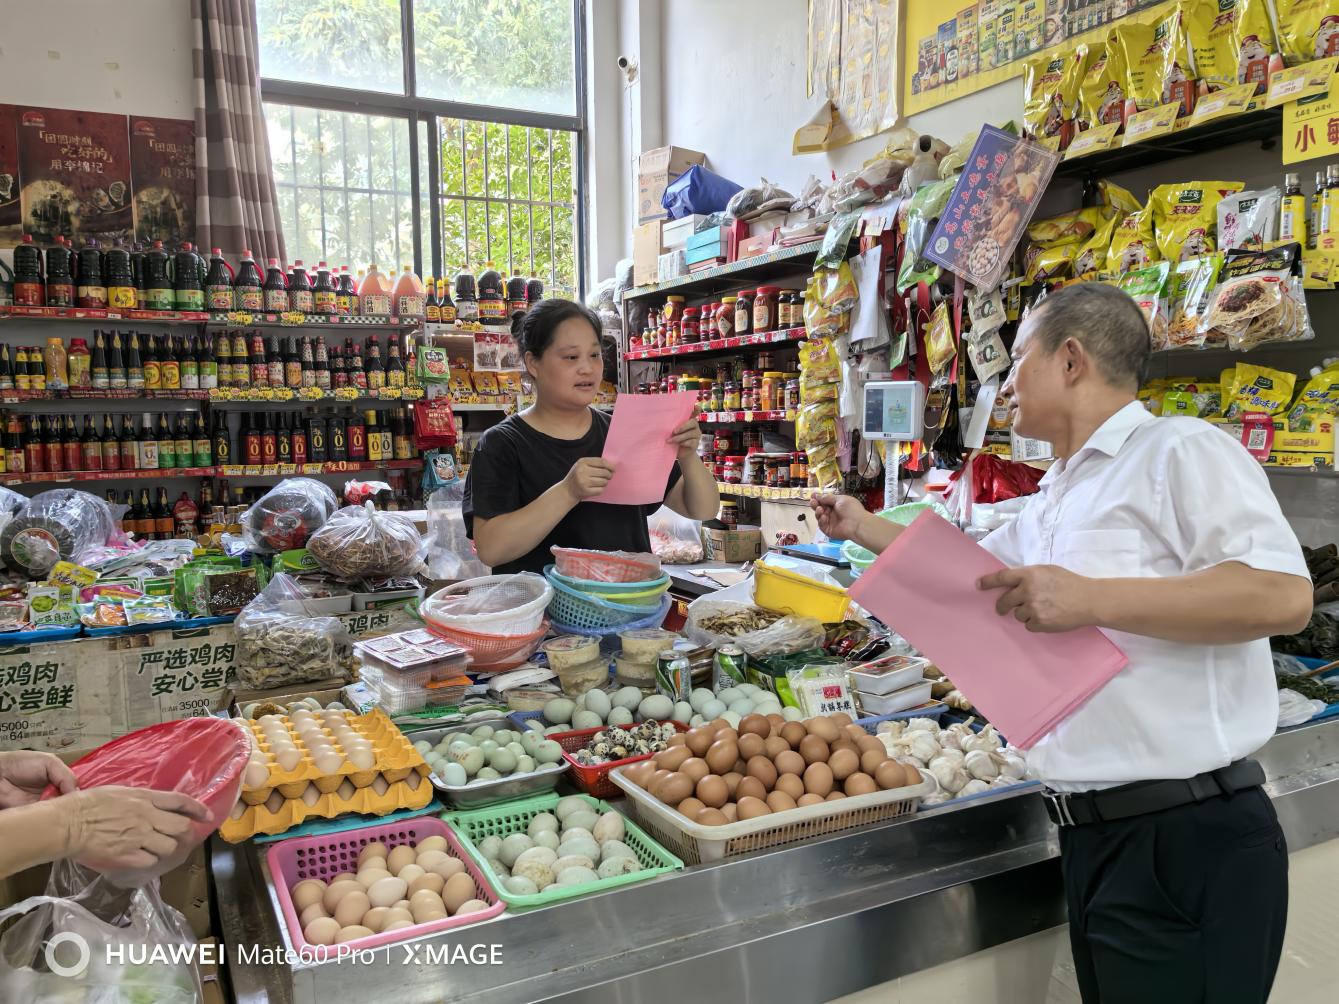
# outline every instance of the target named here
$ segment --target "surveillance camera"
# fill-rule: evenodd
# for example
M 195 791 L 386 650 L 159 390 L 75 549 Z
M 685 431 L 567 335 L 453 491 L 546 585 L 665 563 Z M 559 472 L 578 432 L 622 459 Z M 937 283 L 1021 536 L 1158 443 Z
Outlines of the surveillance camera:
M 625 77 L 627 83 L 630 84 L 636 81 L 638 74 L 638 65 L 636 61 L 621 55 L 618 59 L 618 66 Z

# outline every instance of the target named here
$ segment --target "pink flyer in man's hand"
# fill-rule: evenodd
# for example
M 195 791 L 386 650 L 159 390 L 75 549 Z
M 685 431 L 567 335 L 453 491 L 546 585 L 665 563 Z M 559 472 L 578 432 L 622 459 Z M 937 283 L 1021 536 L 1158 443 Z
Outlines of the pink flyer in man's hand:
M 850 588 L 852 598 L 891 627 L 934 662 L 1016 747 L 1027 750 L 1117 674 L 1127 663 L 1126 655 L 1099 630 L 1091 627 L 1063 633 L 1033 633 L 1014 617 L 998 615 L 995 608 L 999 590 L 980 591 L 977 580 L 1006 566 L 939 516 L 927 512 L 918 517 Z
M 697 399 L 693 392 L 650 395 L 619 394 L 601 457 L 615 465 L 615 473 L 600 495 L 590 500 L 599 503 L 633 505 L 663 502 L 666 485 L 676 457 L 676 448 L 667 441 L 674 430 L 692 417 Z

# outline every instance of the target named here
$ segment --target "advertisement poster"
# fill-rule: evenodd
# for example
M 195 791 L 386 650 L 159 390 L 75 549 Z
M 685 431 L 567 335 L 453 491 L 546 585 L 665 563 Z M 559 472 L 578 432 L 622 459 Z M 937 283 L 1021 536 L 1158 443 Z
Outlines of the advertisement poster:
M 983 290 L 993 289 L 1001 282 L 1016 246 L 1061 159 L 1059 154 L 993 126 L 983 127 L 923 255 Z
M 8 243 L 16 243 L 21 235 L 21 222 L 18 143 L 17 136 L 17 110 L 14 106 L 0 104 L 0 239 Z
M 94 237 L 106 243 L 134 238 L 127 116 L 20 106 L 18 110 L 18 135 L 23 229 L 42 245 L 50 242 L 57 233 L 80 239 Z
M 972 3 L 907 3 L 905 37 L 902 43 L 903 114 L 915 114 L 1021 75 L 1025 60 L 1053 46 L 1082 42 L 1101 44 L 1111 24 L 1126 16 L 1173 8 L 1175 0 L 986 0 Z
M 129 119 L 134 214 L 136 239 L 147 243 L 159 238 L 168 247 L 195 239 L 195 138 L 193 121 L 136 116 Z
M 808 13 L 807 94 L 824 96 L 829 100 L 794 136 L 793 153 L 840 147 L 891 128 L 898 121 L 898 22 L 900 5 L 894 0 L 811 0 Z

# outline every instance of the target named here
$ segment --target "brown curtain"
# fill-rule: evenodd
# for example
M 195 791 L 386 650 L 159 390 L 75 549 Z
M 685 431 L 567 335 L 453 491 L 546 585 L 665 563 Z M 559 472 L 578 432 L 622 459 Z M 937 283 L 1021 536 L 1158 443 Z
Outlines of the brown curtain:
M 194 46 L 193 53 L 197 163 L 197 228 L 199 244 L 204 248 L 217 247 L 234 256 L 249 248 L 257 259 L 272 257 L 285 260 L 284 240 L 272 172 L 267 132 L 261 102 L 256 9 L 254 0 L 192 0 Z

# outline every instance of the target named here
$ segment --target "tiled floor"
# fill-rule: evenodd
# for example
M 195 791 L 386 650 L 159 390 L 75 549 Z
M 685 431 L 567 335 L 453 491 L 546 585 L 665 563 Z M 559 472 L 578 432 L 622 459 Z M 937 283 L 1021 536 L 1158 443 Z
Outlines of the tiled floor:
M 1060 927 L 842 998 L 831 1004 L 919 1004 L 928 1000 L 948 1004 L 1081 1004 L 1065 927 Z M 1334 1004 L 1339 984 L 1339 951 L 1334 947 L 1339 925 L 1339 839 L 1290 855 L 1290 912 L 1284 952 L 1270 1004 Z

